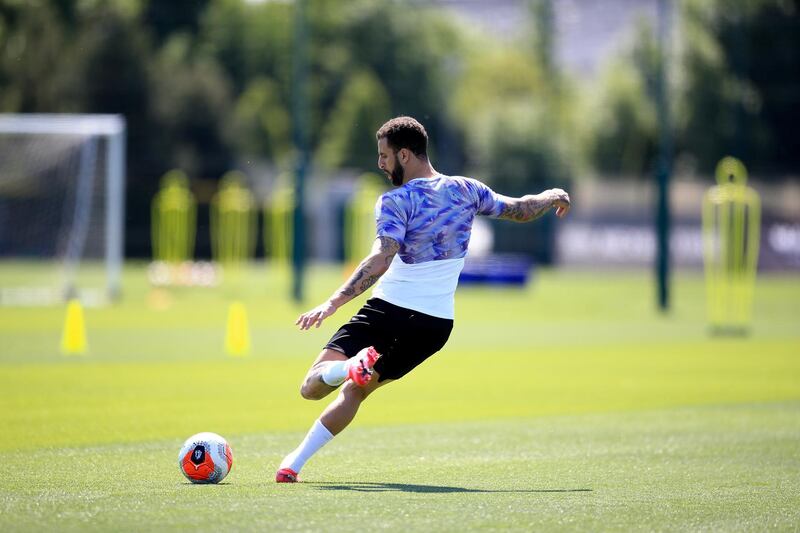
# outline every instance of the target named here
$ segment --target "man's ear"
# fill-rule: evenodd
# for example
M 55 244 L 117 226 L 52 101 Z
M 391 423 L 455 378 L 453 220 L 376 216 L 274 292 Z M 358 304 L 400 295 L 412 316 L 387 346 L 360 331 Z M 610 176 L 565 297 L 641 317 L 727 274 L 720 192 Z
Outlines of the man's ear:
M 405 148 L 402 148 L 398 153 L 400 161 L 404 164 L 404 165 L 408 163 L 409 157 L 409 150 Z

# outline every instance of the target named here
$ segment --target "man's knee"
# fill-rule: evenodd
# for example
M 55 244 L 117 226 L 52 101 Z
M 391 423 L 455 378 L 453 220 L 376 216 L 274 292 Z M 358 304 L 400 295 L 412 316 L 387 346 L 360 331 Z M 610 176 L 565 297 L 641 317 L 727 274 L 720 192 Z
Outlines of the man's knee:
M 318 400 L 323 398 L 329 394 L 333 389 L 329 386 L 319 380 L 317 376 L 310 376 L 305 379 L 300 388 L 300 393 L 303 398 L 309 400 Z

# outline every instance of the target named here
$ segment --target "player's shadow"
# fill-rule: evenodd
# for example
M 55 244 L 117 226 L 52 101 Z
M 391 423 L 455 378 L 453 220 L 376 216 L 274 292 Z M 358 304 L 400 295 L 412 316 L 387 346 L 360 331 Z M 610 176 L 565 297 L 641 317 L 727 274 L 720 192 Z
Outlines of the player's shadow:
M 482 489 L 448 486 L 394 483 L 372 482 L 307 482 L 303 485 L 309 485 L 321 490 L 371 492 L 391 492 L 389 491 L 416 493 L 557 493 L 592 492 L 591 488 L 562 489 Z

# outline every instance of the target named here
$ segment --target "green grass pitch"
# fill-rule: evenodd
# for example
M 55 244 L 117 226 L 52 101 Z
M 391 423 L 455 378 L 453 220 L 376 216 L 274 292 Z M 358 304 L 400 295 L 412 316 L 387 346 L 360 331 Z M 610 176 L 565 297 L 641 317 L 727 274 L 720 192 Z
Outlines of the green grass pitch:
M 289 302 L 286 273 L 265 267 L 254 268 L 220 288 L 151 291 L 142 266 L 131 265 L 125 271 L 125 300 L 114 307 L 85 309 L 90 354 L 65 358 L 58 351 L 64 308 L 0 308 L 0 531 L 285 530 L 572 530 L 697 530 L 730 531 L 796 530 L 800 524 L 800 278 L 786 275 L 758 278 L 752 334 L 739 338 L 709 337 L 705 322 L 703 280 L 699 274 L 679 273 L 674 277 L 673 308 L 666 316 L 655 311 L 655 291 L 648 273 L 575 273 L 542 270 L 525 289 L 463 287 L 458 293 L 456 327 L 447 347 L 404 379 L 374 393 L 353 424 L 307 464 L 302 485 L 275 485 L 272 476 L 281 457 L 295 446 L 328 400 L 309 402 L 299 397 L 299 381 L 329 335 L 358 308 L 364 297 L 346 307 L 317 330 L 299 333 L 292 324 L 298 313 L 323 298 L 343 280 L 341 269 L 317 267 L 308 272 L 307 307 Z M 185 437 L 204 430 L 224 434 L 234 449 L 234 468 L 222 485 L 196 486 L 185 482 L 177 467 L 177 452 Z M 248 308 L 253 348 L 251 356 L 236 359 L 222 353 L 227 305 L 241 299 Z M 25 274 L 5 267 L 0 272 L 6 279 Z

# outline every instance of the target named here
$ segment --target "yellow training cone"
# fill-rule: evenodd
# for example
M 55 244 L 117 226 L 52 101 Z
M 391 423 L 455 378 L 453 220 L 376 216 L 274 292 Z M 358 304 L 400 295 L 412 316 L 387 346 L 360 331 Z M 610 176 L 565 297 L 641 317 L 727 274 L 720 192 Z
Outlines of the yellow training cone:
M 64 327 L 61 342 L 61 352 L 66 355 L 76 355 L 85 354 L 87 350 L 87 343 L 84 319 L 82 306 L 77 299 L 73 299 L 68 302 Z
M 225 344 L 225 349 L 228 354 L 234 356 L 246 356 L 250 349 L 250 339 L 246 309 L 241 302 L 235 302 L 230 305 L 228 314 Z

